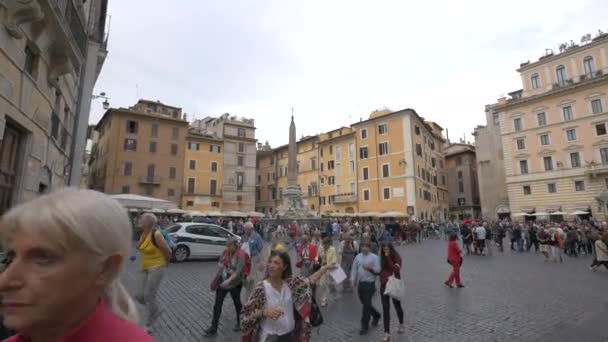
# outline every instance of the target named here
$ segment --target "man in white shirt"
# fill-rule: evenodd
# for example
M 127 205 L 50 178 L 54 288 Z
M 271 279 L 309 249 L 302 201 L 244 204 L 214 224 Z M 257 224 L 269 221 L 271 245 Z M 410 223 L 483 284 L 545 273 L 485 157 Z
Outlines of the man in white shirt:
M 486 235 L 487 233 L 485 228 L 481 225 L 475 229 L 475 232 L 477 236 L 477 245 L 480 255 L 484 255 L 484 251 Z

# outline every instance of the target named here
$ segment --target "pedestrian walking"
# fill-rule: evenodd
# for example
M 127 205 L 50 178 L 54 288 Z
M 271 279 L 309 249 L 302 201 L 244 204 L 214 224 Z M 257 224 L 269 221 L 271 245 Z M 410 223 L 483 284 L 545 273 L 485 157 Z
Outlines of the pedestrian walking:
M 158 306 L 157 297 L 160 286 L 166 272 L 166 268 L 171 258 L 171 250 L 166 241 L 161 231 L 157 229 L 157 217 L 151 213 L 145 213 L 140 216 L 138 223 L 142 231 L 137 248 L 140 255 L 140 268 L 137 291 L 135 297 L 138 302 L 145 307 L 144 326 L 149 331 L 157 318 L 161 315 L 162 311 Z
M 355 258 L 357 254 L 359 249 L 358 242 L 354 240 L 352 232 L 348 232 L 345 236 L 343 241 L 340 242 L 338 252 L 340 256 L 341 264 L 342 268 L 346 274 L 347 279 L 350 279 L 351 269 Z M 352 289 L 350 281 L 343 281 L 342 283 L 344 291 L 351 291 Z
M 0 275 L 0 295 L 2 299 L 4 325 L 18 333 L 5 341 L 56 341 L 153 342 L 153 338 L 138 326 L 139 320 L 135 303 L 121 283 L 119 275 L 129 257 L 132 246 L 132 225 L 123 207 L 107 195 L 90 190 L 63 189 L 31 200 L 13 208 L 3 215 L 0 225 L 0 242 L 7 252 L 8 260 L 6 268 Z
M 555 228 L 551 228 L 550 227 L 549 232 L 550 237 L 549 242 L 551 253 L 552 260 L 555 262 L 560 261 L 560 263 L 564 261 L 563 260 L 561 253 L 561 243 L 562 241 L 560 232 Z
M 550 237 L 548 232 L 547 229 L 541 229 L 539 233 L 538 234 L 538 241 L 540 246 L 540 250 L 543 256 L 544 256 L 544 260 L 545 262 L 549 261 L 550 249 L 551 249 L 550 242 Z
M 461 230 L 462 240 L 463 246 L 466 251 L 467 255 L 471 254 L 470 246 L 473 240 L 473 235 L 471 230 L 468 225 L 463 225 L 462 229 Z M 456 234 L 452 234 L 448 236 L 448 241 L 451 241 L 452 236 L 456 236 L 456 240 L 457 239 L 457 235 Z
M 281 251 L 272 253 L 269 259 L 268 276 L 261 282 L 257 283 L 242 312 L 242 322 L 243 342 L 265 342 L 269 341 L 278 342 L 306 342 L 310 341 L 312 331 L 311 318 L 311 313 L 313 309 L 313 299 L 311 285 L 317 282 L 334 264 L 324 266 L 318 271 L 307 277 L 297 277 L 292 275 L 291 261 L 288 253 Z
M 218 272 L 221 276 L 221 282 L 215 291 L 215 301 L 213 309 L 213 315 L 211 325 L 203 331 L 205 336 L 213 336 L 217 334 L 220 319 L 224 300 L 229 293 L 234 303 L 236 318 L 236 323 L 232 331 L 240 331 L 240 314 L 242 306 L 241 299 L 241 291 L 243 286 L 245 262 L 245 257 L 244 252 L 240 249 L 236 238 L 230 238 L 227 243 L 226 248 L 220 258 L 219 263 L 220 270 Z
M 322 247 L 319 254 L 320 264 L 321 266 L 332 265 L 337 264 L 337 255 L 335 247 L 333 245 L 333 241 L 331 237 L 326 237 L 323 241 Z M 321 278 L 319 286 L 319 293 L 318 291 L 320 306 L 323 307 L 327 306 L 329 298 L 330 289 L 335 289 L 335 283 L 330 275 L 326 274 Z
M 380 259 L 381 268 L 380 277 L 380 289 L 383 311 L 383 321 L 384 333 L 383 342 L 390 341 L 391 337 L 390 332 L 390 302 L 392 301 L 396 311 L 399 324 L 398 333 L 401 334 L 405 332 L 404 321 L 404 314 L 400 300 L 391 297 L 385 294 L 386 286 L 390 277 L 393 276 L 401 280 L 402 260 L 391 242 L 386 242 L 382 244 L 382 251 Z
M 263 272 L 263 264 L 262 253 L 264 246 L 263 240 L 259 234 L 254 228 L 252 222 L 247 222 L 243 225 L 244 235 L 242 239 L 241 246 L 242 250 L 250 256 L 252 268 L 250 273 L 244 281 L 244 290 L 245 299 L 249 296 L 256 282 L 262 280 L 264 276 Z
M 477 246 L 476 247 L 479 255 L 484 255 L 484 248 L 485 248 L 487 232 L 485 227 L 482 224 L 475 229 Z
M 604 266 L 608 271 L 608 232 L 605 232 L 600 239 L 599 233 L 596 237 L 596 240 L 594 244 L 595 250 L 595 257 L 590 267 L 591 271 L 596 271 L 598 266 Z
M 311 244 L 309 241 L 309 234 L 303 234 L 300 241 L 300 244 L 297 251 L 298 256 L 298 260 L 296 263 L 296 267 L 300 269 L 300 276 L 304 277 L 308 276 L 313 273 L 313 268 L 318 261 L 317 258 L 318 251 L 315 245 Z
M 464 288 L 460 276 L 460 269 L 463 263 L 462 252 L 457 243 L 456 242 L 457 236 L 451 235 L 448 244 L 448 255 L 447 259 L 448 263 L 452 266 L 452 271 L 448 279 L 445 283 L 446 287 L 453 288 L 452 284 L 455 282 L 458 288 Z
M 371 253 L 371 244 L 369 240 L 363 240 L 360 246 L 361 252 L 356 257 L 353 263 L 351 271 L 351 280 L 353 287 L 357 288 L 360 301 L 362 305 L 362 314 L 360 335 L 364 335 L 368 333 L 370 320 L 373 316 L 372 326 L 377 326 L 382 315 L 374 307 L 372 303 L 373 296 L 376 291 L 376 275 L 380 273 L 380 261 L 376 254 Z

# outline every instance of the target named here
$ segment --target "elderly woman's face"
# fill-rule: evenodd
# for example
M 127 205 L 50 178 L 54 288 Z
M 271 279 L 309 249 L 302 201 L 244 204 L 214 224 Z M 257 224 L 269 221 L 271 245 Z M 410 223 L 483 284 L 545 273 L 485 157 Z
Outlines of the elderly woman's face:
M 66 311 L 82 308 L 84 302 L 89 302 L 100 293 L 105 284 L 101 284 L 98 270 L 93 270 L 90 256 L 80 250 L 70 250 L 66 252 L 51 244 L 48 238 L 39 234 L 33 234 L 23 231 L 17 231 L 13 238 L 5 247 L 9 261 L 6 270 L 0 274 L 0 296 L 2 300 L 2 314 L 5 325 L 20 332 L 35 331 L 39 329 L 48 329 L 48 325 L 54 324 L 63 317 Z

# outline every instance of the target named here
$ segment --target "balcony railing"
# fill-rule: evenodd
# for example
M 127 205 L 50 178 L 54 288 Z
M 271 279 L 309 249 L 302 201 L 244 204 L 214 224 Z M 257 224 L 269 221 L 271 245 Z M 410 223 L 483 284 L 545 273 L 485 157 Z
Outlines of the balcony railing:
M 343 194 L 339 194 L 335 195 L 334 199 L 334 203 L 350 203 L 355 202 L 357 201 L 357 197 L 355 193 L 341 193 Z
M 140 177 L 139 182 L 142 184 L 156 185 L 160 185 L 161 184 L 161 180 L 160 177 L 156 176 L 142 176 L 144 177 Z
M 608 162 L 598 163 L 596 163 L 592 162 L 586 166 L 585 174 L 586 174 L 593 178 L 599 175 L 606 174 L 608 174 Z

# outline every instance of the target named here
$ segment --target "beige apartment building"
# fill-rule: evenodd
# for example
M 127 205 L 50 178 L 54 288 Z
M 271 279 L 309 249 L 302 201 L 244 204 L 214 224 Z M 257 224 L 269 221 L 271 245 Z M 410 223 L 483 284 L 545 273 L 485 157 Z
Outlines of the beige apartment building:
M 511 210 L 509 204 L 509 199 L 507 191 L 503 149 L 502 144 L 502 138 L 500 132 L 500 113 L 495 110 L 495 105 L 487 105 L 485 113 L 486 115 L 486 126 L 477 126 L 474 131 L 477 169 L 479 191 L 481 210 L 481 216 L 485 219 L 492 220 L 509 218 Z
M 449 200 L 450 218 L 455 218 L 460 220 L 476 218 L 479 218 L 481 214 L 477 171 L 476 152 L 474 146 L 466 143 L 449 143 L 445 148 L 445 161 L 447 177 Z
M 519 69 L 523 89 L 510 93 L 508 98 L 500 98 L 493 109 L 499 116 L 507 188 L 511 213 L 553 212 L 557 211 L 570 212 L 578 210 L 589 212 L 594 217 L 606 220 L 608 193 L 608 115 L 607 111 L 608 75 L 608 34 L 603 34 L 582 45 L 562 46 L 560 53 L 549 53 L 533 63 L 523 63 Z
M 333 213 L 356 213 L 358 210 L 356 152 L 356 133 L 354 129 L 349 127 L 343 127 L 319 135 L 318 152 L 320 162 L 319 167 L 320 196 L 319 201 L 320 209 L 320 213 L 325 215 Z
M 18 1 L 1 1 L 0 6 L 0 108 L 0 215 L 15 204 L 31 199 L 42 193 L 71 184 L 78 187 L 81 168 L 92 89 L 104 63 L 107 39 L 105 28 L 107 0 L 75 1 L 22 0 Z
M 224 181 L 224 169 L 223 165 L 224 159 L 224 146 L 223 141 L 210 135 L 197 133 L 195 129 L 191 129 L 186 137 L 186 146 L 184 162 L 184 191 L 181 202 L 181 207 L 186 210 L 207 211 L 223 211 L 223 206 L 222 196 Z
M 435 123 L 426 121 L 413 110 L 408 109 L 400 111 L 381 110 L 373 112 L 367 120 L 363 120 L 348 127 L 343 127 L 298 141 L 298 182 L 304 194 L 306 207 L 323 215 L 346 213 L 383 212 L 397 211 L 408 215 L 413 219 L 425 219 L 444 220 L 448 214 L 447 178 L 444 162 L 442 128 Z M 267 213 L 275 212 L 282 202 L 280 193 L 287 185 L 287 145 L 273 149 L 266 145 L 258 145 L 256 210 Z
M 372 112 L 369 119 L 352 125 L 356 130 L 358 154 L 357 153 L 359 212 L 382 212 L 395 211 L 407 213 L 411 219 L 424 220 L 443 220 L 447 218 L 448 208 L 447 183 L 444 166 L 443 145 L 445 141 L 441 134 L 442 128 L 435 123 L 426 121 L 410 108 L 394 112 L 386 110 Z
M 255 209 L 256 191 L 256 157 L 257 151 L 255 133 L 255 124 L 253 119 L 237 117 L 226 113 L 217 118 L 209 117 L 192 122 L 191 131 L 210 136 L 223 142 L 222 154 L 223 160 L 222 178 L 223 182 L 221 187 L 222 193 L 221 207 L 223 211 L 231 211 L 250 212 Z
M 91 168 L 91 188 L 108 194 L 129 193 L 165 199 L 179 205 L 181 201 L 184 184 L 184 171 L 186 144 L 186 137 L 188 133 L 188 124 L 180 108 L 153 101 L 139 100 L 137 104 L 129 108 L 108 109 L 96 126 L 99 136 Z
M 276 173 L 277 169 L 276 164 L 276 155 L 274 151 L 267 141 L 266 144 L 259 143 L 257 144 L 256 169 L 256 194 L 255 211 L 267 214 L 267 215 L 271 216 L 276 213 L 277 203 L 277 188 Z

